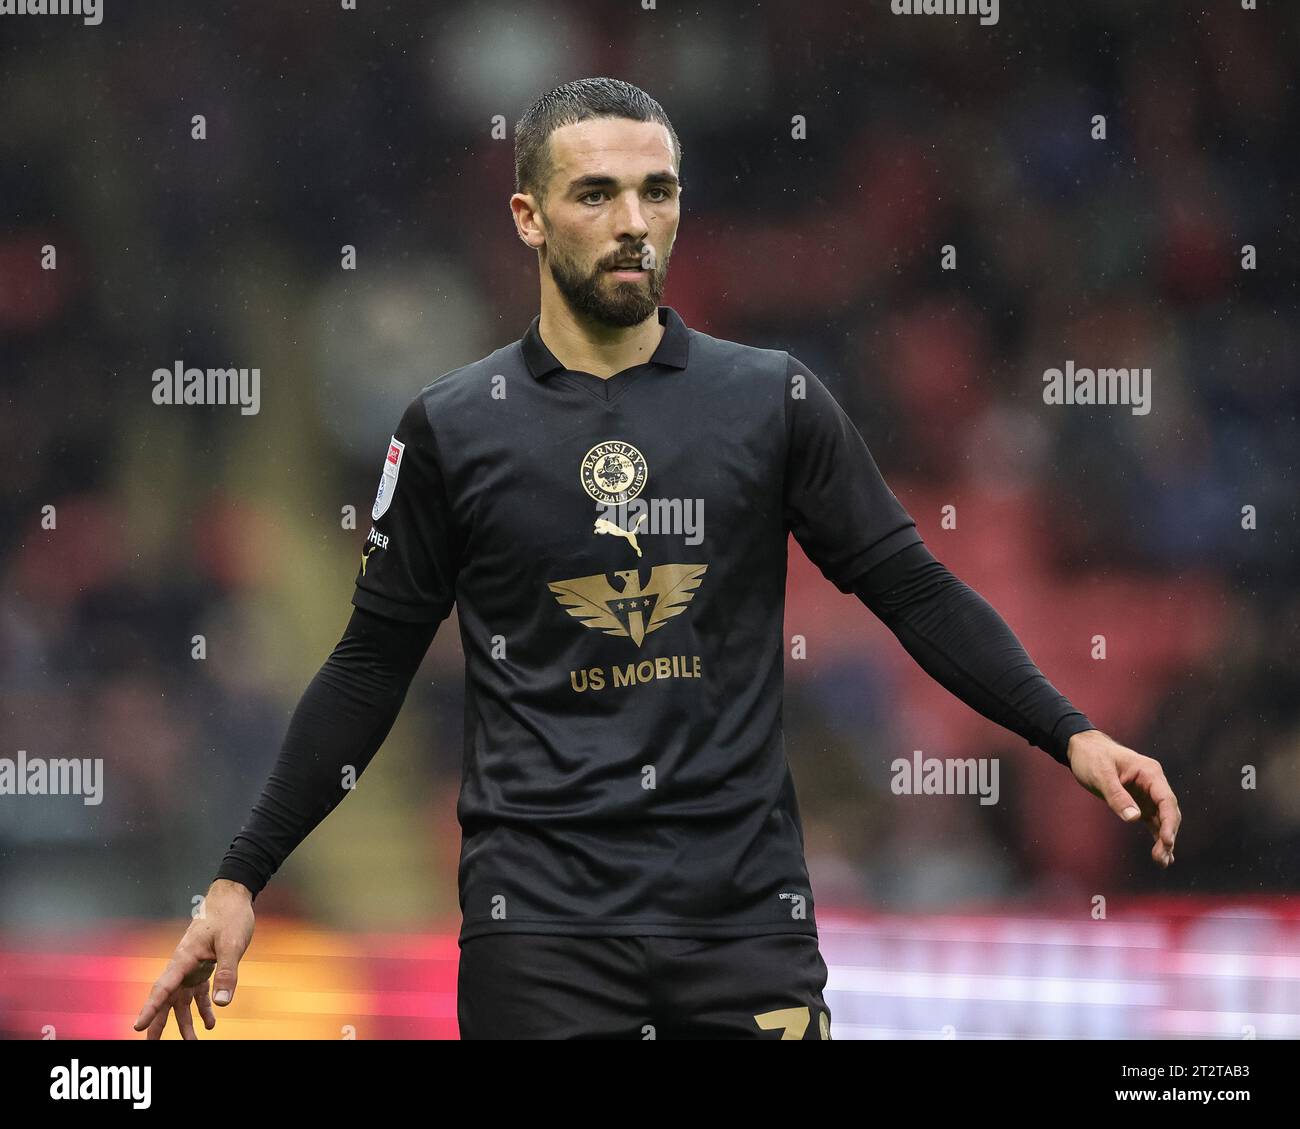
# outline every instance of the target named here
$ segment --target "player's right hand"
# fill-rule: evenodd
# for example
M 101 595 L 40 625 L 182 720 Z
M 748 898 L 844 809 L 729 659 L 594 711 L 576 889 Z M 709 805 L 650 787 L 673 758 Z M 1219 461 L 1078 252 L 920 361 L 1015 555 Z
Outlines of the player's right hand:
M 211 886 L 204 900 L 203 916 L 194 918 L 160 977 L 155 981 L 134 1026 L 136 1032 L 148 1029 L 148 1040 L 160 1039 L 170 1013 L 175 1013 L 178 1029 L 183 1039 L 197 1039 L 190 1004 L 197 1002 L 205 1027 L 211 1031 L 217 1023 L 212 1005 L 227 1006 L 233 998 L 237 980 L 237 965 L 251 942 L 254 926 L 251 892 L 243 884 L 219 878 Z
M 1104 800 L 1124 822 L 1144 821 L 1155 839 L 1150 856 L 1158 865 L 1167 868 L 1174 862 L 1174 847 L 1181 823 L 1181 809 L 1159 762 L 1120 744 L 1096 729 L 1075 733 L 1068 740 L 1067 759 L 1076 778 L 1086 789 Z

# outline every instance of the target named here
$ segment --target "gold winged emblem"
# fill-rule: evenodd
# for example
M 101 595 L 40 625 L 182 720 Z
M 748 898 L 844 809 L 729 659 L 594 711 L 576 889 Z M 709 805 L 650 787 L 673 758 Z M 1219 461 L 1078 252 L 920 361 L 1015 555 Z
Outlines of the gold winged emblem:
M 691 601 L 707 569 L 707 564 L 666 564 L 652 567 L 647 586 L 641 587 L 639 569 L 615 571 L 614 575 L 623 581 L 622 591 L 616 590 L 603 573 L 548 584 L 561 606 L 587 626 L 610 635 L 630 637 L 639 647 L 645 636 L 663 626 L 667 620 L 681 613 Z

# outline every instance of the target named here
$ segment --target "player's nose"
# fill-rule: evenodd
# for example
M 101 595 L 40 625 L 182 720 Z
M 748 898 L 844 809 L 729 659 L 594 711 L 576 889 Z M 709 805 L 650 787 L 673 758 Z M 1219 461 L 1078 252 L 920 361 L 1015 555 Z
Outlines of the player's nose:
M 636 192 L 630 190 L 619 196 L 612 212 L 616 226 L 615 237 L 625 248 L 628 244 L 638 246 L 648 233 L 649 228 L 641 208 L 640 198 Z M 633 257 L 624 250 L 615 257 L 622 259 Z

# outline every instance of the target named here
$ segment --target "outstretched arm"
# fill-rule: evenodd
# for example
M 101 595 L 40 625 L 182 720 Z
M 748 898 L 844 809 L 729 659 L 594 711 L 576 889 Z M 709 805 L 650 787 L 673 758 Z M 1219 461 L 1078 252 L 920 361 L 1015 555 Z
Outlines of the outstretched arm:
M 853 592 L 894 631 L 906 649 L 931 676 L 979 712 L 1069 764 L 1077 780 L 1127 822 L 1143 818 L 1155 838 L 1152 859 L 1168 867 L 1181 817 L 1177 802 L 1158 762 L 1120 745 L 1095 728 L 1039 671 L 1003 619 L 988 603 L 931 556 L 908 513 L 887 486 L 859 431 L 821 381 L 792 355 L 787 363 L 785 509 L 788 528 L 825 576 L 843 593 Z
M 930 676 L 977 711 L 1067 764 L 1067 745 L 1074 734 L 1095 728 L 1041 673 L 1004 620 L 988 602 L 935 559 L 924 542 L 917 541 L 867 572 L 853 587 L 858 598 L 893 631 L 907 651 Z
M 341 640 L 305 690 L 292 717 L 279 757 L 247 822 L 232 843 L 215 877 L 242 882 L 256 897 L 283 861 L 345 796 L 344 771 L 350 765 L 358 777 L 387 736 L 399 712 L 412 679 L 436 631 L 437 623 L 405 623 L 356 607 Z
M 925 544 L 917 541 L 870 569 L 852 587 L 859 599 L 893 631 L 907 651 L 930 676 L 977 711 L 1069 765 L 1080 784 L 1103 799 L 1127 823 L 1143 817 L 1154 837 L 1152 859 L 1166 868 L 1173 860 L 1173 846 L 1181 818 L 1176 799 L 1157 761 L 1118 744 L 1097 729 L 1041 673 L 1005 621 L 988 602 L 935 559 Z

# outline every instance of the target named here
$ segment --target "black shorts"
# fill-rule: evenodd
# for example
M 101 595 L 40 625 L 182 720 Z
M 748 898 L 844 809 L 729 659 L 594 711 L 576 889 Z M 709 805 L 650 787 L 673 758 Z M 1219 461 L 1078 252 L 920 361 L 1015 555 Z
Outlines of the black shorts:
M 787 933 L 720 939 L 665 937 L 592 937 L 508 933 L 470 938 L 461 943 L 458 986 L 458 1016 L 461 1039 L 829 1039 L 831 1016 L 822 996 L 828 973 L 814 935 Z

